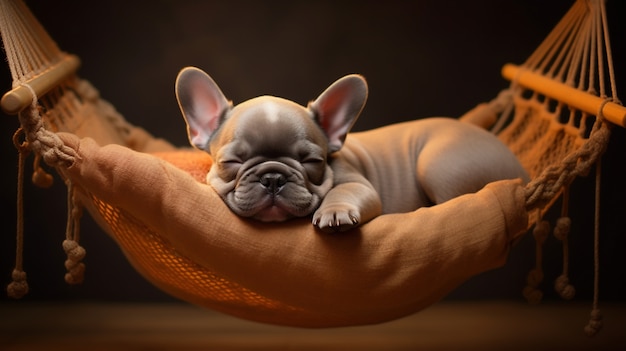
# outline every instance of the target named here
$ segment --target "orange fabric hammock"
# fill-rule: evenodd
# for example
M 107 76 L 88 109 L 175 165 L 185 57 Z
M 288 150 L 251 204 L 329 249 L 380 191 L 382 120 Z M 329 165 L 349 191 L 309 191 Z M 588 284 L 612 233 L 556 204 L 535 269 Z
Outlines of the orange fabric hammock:
M 314 327 L 324 327 L 375 323 L 400 317 L 426 307 L 475 274 L 504 264 L 511 242 L 526 229 L 523 189 L 515 180 L 493 184 L 480 193 L 459 198 L 442 207 L 423 208 L 413 213 L 382 216 L 348 235 L 325 235 L 317 232 L 308 220 L 295 220 L 281 225 L 263 224 L 234 217 L 216 194 L 199 179 L 190 176 L 183 168 L 191 163 L 194 173 L 200 165 L 208 166 L 211 159 L 199 152 L 174 152 L 159 154 L 168 162 L 115 145 L 100 147 L 88 139 L 80 140 L 69 134 L 61 134 L 61 140 L 77 152 L 77 161 L 63 173 L 80 187 L 88 189 L 96 211 L 106 223 L 107 231 L 111 233 L 138 271 L 163 290 L 182 299 L 236 316 L 269 323 Z M 162 191 L 154 191 L 156 183 Z M 118 160 L 113 167 L 111 159 Z

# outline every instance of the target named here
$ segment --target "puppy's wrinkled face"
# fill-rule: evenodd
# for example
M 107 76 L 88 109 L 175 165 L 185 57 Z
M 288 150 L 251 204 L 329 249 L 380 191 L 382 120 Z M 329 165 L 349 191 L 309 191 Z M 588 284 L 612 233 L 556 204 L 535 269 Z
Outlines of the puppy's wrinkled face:
M 320 127 L 316 125 L 310 111 L 291 101 L 275 97 L 265 96 L 246 101 L 234 107 L 223 124 L 212 138 L 209 145 L 209 151 L 214 159 L 214 164 L 207 177 L 208 182 L 224 200 L 233 212 L 245 217 L 250 217 L 263 221 L 281 221 L 294 217 L 301 217 L 312 213 L 332 186 L 333 173 L 327 163 L 328 149 L 328 139 Z
M 209 152 L 215 161 L 207 177 L 207 182 L 216 190 L 232 211 L 241 216 L 254 218 L 264 221 L 283 221 L 290 218 L 307 216 L 316 210 L 333 185 L 333 173 L 327 162 L 329 155 L 341 149 L 345 141 L 347 134 L 362 110 L 367 98 L 367 84 L 360 75 L 347 75 L 333 83 L 305 107 L 289 100 L 271 96 L 258 97 L 234 106 L 224 95 L 213 79 L 200 69 L 186 66 L 179 74 L 176 81 L 176 95 L 181 111 L 186 122 L 189 141 L 196 148 Z

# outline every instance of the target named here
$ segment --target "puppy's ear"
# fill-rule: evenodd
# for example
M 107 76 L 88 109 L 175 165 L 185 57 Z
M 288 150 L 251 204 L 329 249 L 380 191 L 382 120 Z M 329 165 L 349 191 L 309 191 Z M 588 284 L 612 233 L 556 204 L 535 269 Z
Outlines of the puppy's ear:
M 352 127 L 362 110 L 368 97 L 368 88 L 365 79 L 359 75 L 348 75 L 336 81 L 329 87 L 316 99 L 309 103 L 309 108 L 313 113 L 319 124 L 329 138 L 329 150 L 331 153 L 339 150 L 343 145 L 347 134 Z
M 192 145 L 199 149 L 206 150 L 208 146 L 209 139 L 219 126 L 226 112 L 233 105 L 226 98 L 220 89 L 210 76 L 200 69 L 193 67 L 185 67 L 178 75 L 175 86 L 176 94 L 180 109 L 187 124 L 187 128 L 189 140 Z

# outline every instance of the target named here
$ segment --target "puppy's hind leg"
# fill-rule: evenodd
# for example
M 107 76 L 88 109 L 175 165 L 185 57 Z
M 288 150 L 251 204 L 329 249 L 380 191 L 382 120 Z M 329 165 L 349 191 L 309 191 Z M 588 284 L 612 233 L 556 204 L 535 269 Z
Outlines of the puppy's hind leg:
M 424 150 L 420 155 L 417 166 L 417 173 L 419 185 L 433 204 L 439 204 L 464 194 L 475 193 L 491 182 L 499 180 L 520 178 L 527 180 L 527 175 L 513 154 L 495 138 L 474 138 L 462 145 L 449 145 Z

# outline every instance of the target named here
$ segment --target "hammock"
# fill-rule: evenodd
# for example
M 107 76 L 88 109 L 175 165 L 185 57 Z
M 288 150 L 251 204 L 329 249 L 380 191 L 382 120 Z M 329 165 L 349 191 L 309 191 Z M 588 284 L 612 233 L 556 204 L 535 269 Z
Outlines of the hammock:
M 607 145 L 611 124 L 625 126 L 626 112 L 618 100 L 612 78 L 607 85 L 604 75 L 613 76 L 603 1 L 577 1 L 554 30 L 522 66 L 504 65 L 503 75 L 513 83 L 490 103 L 481 104 L 461 118 L 491 129 L 515 152 L 532 178 L 528 185 L 514 180 L 493 182 L 477 193 L 462 196 L 448 202 L 409 213 L 383 215 L 345 235 L 322 235 L 305 219 L 276 224 L 252 222 L 235 216 L 203 182 L 212 160 L 203 152 L 178 148 L 127 122 L 88 82 L 76 76 L 79 58 L 61 51 L 21 1 L 0 0 L 0 18 L 2 38 L 13 78 L 13 89 L 1 99 L 4 112 L 19 115 L 21 127 L 14 137 L 21 164 L 29 151 L 55 169 L 68 185 L 69 216 L 66 241 L 62 242 L 68 256 L 66 281 L 73 284 L 82 281 L 84 249 L 78 244 L 79 220 L 83 207 L 117 243 L 138 272 L 160 289 L 182 300 L 242 318 L 272 324 L 308 327 L 329 327 L 378 323 L 409 315 L 436 302 L 473 275 L 504 265 L 511 246 L 533 225 L 539 251 L 550 229 L 542 217 L 577 176 L 584 175 L 598 162 Z M 21 260 L 21 223 L 17 235 L 17 258 L 9 293 L 17 298 L 29 290 Z M 525 296 L 536 303 L 542 294 L 536 289 L 543 276 L 538 255 L 538 266 L 530 272 Z M 563 240 L 566 251 L 569 222 L 565 213 L 555 226 L 555 234 Z M 587 333 L 594 334 L 601 326 L 596 294 Z M 573 293 L 564 263 L 563 275 L 557 280 L 565 298 Z M 36 167 L 34 181 L 46 185 L 51 179 L 40 167 Z

